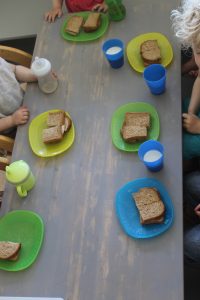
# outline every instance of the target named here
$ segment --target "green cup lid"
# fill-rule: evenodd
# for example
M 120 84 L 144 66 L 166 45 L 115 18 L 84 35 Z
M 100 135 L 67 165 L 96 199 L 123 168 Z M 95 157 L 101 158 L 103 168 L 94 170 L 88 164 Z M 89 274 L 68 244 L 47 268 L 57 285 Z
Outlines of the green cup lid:
M 9 166 L 6 166 L 6 177 L 8 181 L 15 184 L 19 184 L 23 182 L 28 177 L 30 170 L 29 166 L 28 165 L 25 161 L 21 160 L 11 163 Z

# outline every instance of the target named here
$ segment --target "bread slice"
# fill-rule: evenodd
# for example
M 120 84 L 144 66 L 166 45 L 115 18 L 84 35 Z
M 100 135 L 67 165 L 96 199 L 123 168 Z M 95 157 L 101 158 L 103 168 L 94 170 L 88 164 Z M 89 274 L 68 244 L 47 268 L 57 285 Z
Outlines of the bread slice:
M 61 126 L 65 124 L 65 119 L 66 115 L 64 111 L 60 110 L 61 111 L 53 112 L 49 112 L 47 119 L 47 125 L 48 127 Z
M 81 16 L 73 16 L 68 20 L 65 30 L 65 32 L 69 34 L 74 36 L 78 35 L 81 29 L 82 25 L 84 21 L 83 17 Z
M 43 128 L 42 134 L 42 138 L 43 142 L 47 144 L 50 143 L 60 142 L 62 140 L 63 136 L 63 134 L 61 126 L 53 126 L 55 127 L 51 127 L 44 129 Z
M 140 215 L 140 220 L 141 224 L 147 224 L 160 223 L 164 221 L 164 217 L 165 207 L 163 202 L 158 191 L 154 188 L 141 188 L 137 193 L 133 193 L 132 195 Z
M 8 241 L 0 241 L 0 259 L 5 260 L 11 259 L 11 258 L 15 257 L 18 253 L 21 247 L 21 243 L 17 243 Z
M 140 52 L 143 62 L 145 66 L 156 63 L 161 63 L 161 53 L 157 40 L 145 40 L 140 46 Z
M 147 128 L 143 126 L 135 126 L 129 125 L 131 126 L 125 126 L 123 127 L 121 133 L 122 131 L 122 136 L 125 142 L 130 143 L 134 143 L 132 142 L 143 140 L 147 138 Z
M 95 12 L 88 14 L 88 17 L 83 26 L 84 31 L 87 32 L 92 32 L 97 30 L 100 25 L 101 21 L 101 14 L 96 12 Z
M 136 126 L 134 125 L 140 126 L 144 126 L 148 128 L 150 127 L 150 114 L 147 112 L 126 112 L 125 115 L 125 125 L 129 126 L 130 125 Z

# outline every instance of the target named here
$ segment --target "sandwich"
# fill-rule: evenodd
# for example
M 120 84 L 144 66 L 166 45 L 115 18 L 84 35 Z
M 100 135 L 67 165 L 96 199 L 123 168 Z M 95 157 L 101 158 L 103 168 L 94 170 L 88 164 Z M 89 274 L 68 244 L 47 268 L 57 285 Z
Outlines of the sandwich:
M 64 132 L 62 131 L 62 127 L 58 125 L 58 126 L 51 127 L 43 129 L 42 135 L 42 139 L 45 144 L 52 143 L 60 142 L 62 140 Z
M 43 129 L 42 134 L 42 139 L 45 144 L 47 144 L 59 142 L 63 139 L 65 133 L 67 133 L 70 129 L 72 125 L 72 122 L 69 116 L 67 116 L 63 110 L 58 110 L 60 111 L 51 112 L 48 114 L 47 121 L 47 126 L 48 128 Z
M 147 128 L 151 127 L 150 126 L 150 114 L 146 112 L 126 112 L 125 115 L 125 121 L 126 125 L 132 125 L 145 126 Z
M 133 143 L 137 141 L 143 140 L 147 138 L 147 128 L 145 126 L 129 125 L 127 126 L 122 127 L 122 136 L 125 142 L 129 143 Z
M 93 13 L 90 13 L 88 17 L 83 26 L 84 31 L 87 32 L 92 32 L 97 30 L 100 25 L 101 21 L 101 14 L 96 12 L 91 12 Z
M 60 111 L 53 112 L 49 112 L 47 120 L 47 126 L 50 127 L 57 126 L 61 126 L 65 124 L 65 116 L 66 116 L 64 111 L 60 110 Z
M 148 134 L 148 130 L 150 127 L 150 114 L 146 112 L 126 112 L 125 115 L 124 121 L 120 132 L 122 137 L 124 141 L 128 143 L 132 143 L 143 140 L 147 139 Z
M 160 64 L 161 62 L 161 53 L 157 40 L 148 40 L 144 42 L 140 45 L 140 51 L 141 57 L 143 61 L 143 63 L 145 67 L 151 64 Z
M 81 16 L 73 16 L 68 20 L 65 30 L 65 32 L 69 34 L 74 36 L 78 35 L 81 29 L 82 25 L 84 21 L 83 17 Z
M 137 192 L 132 194 L 132 196 L 134 200 L 140 216 L 140 223 L 143 224 L 153 224 L 165 222 L 164 221 L 165 206 L 157 189 L 153 188 L 142 188 Z
M 21 243 L 16 242 L 4 241 L 0 241 L 0 259 L 3 260 L 10 260 L 14 261 L 18 259 L 18 255 L 21 248 Z

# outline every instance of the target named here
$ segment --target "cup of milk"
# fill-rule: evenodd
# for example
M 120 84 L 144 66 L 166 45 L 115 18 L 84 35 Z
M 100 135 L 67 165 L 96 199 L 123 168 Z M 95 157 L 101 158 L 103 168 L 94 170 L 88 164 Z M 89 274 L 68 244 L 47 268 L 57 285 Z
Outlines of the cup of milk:
M 124 45 L 122 41 L 118 39 L 110 39 L 105 41 L 102 47 L 103 52 L 109 63 L 112 68 L 117 69 L 123 66 L 124 62 Z
M 155 172 L 159 171 L 163 168 L 164 160 L 164 150 L 163 146 L 160 142 L 153 140 L 148 140 L 140 145 L 138 152 L 139 158 L 150 171 Z

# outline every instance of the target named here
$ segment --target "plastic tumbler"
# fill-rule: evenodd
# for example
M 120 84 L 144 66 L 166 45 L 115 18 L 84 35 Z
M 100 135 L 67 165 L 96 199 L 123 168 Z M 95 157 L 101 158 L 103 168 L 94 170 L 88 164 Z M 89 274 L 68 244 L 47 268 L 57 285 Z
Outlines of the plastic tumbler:
M 110 64 L 112 68 L 116 69 L 122 67 L 124 63 L 124 45 L 122 41 L 118 39 L 112 39 L 105 41 L 102 47 L 104 54 Z
M 148 140 L 140 145 L 138 152 L 139 158 L 150 171 L 155 172 L 159 171 L 163 168 L 164 160 L 164 150 L 163 146 L 160 142 L 153 140 Z
M 158 95 L 163 93 L 165 92 L 166 80 L 166 69 L 160 64 L 152 64 L 145 68 L 143 75 L 143 77 L 152 94 Z

